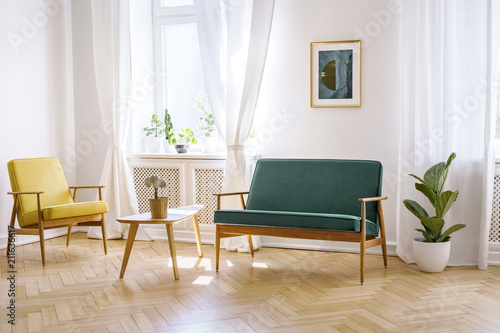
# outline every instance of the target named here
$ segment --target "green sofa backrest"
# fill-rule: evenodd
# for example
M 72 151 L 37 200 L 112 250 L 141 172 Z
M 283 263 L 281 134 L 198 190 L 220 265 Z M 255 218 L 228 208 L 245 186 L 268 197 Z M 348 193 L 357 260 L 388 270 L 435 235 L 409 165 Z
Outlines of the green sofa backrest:
M 381 195 L 382 179 L 382 164 L 377 161 L 359 160 L 283 159 L 262 159 L 257 162 L 251 185 L 246 210 L 262 210 L 340 214 L 360 216 L 361 212 L 361 205 L 358 198 L 376 197 Z M 366 207 L 367 219 L 378 224 L 377 206 L 375 202 L 369 202 Z

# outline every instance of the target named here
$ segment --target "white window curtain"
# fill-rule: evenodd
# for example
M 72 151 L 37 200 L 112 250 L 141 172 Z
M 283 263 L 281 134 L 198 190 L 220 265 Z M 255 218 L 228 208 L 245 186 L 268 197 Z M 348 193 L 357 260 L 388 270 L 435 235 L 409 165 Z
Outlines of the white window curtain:
M 194 2 L 207 95 L 211 111 L 213 115 L 218 133 L 227 144 L 227 158 L 223 188 L 224 192 L 244 191 L 249 188 L 245 181 L 245 161 L 244 146 L 250 131 L 261 82 L 266 57 L 274 7 L 274 0 L 195 0 Z M 228 238 L 223 244 L 228 250 L 249 251 L 248 243 L 237 238 Z M 259 248 L 260 241 L 256 236 L 253 241 L 254 247 Z M 224 207 L 231 207 L 235 203 L 224 201 Z
M 126 157 L 126 144 L 131 117 L 129 103 L 131 88 L 131 65 L 129 0 L 91 0 L 92 11 L 94 62 L 96 80 L 100 109 L 103 121 L 112 126 L 109 136 L 110 142 L 105 162 L 100 184 L 105 185 L 103 200 L 107 201 L 109 206 L 109 212 L 106 216 L 106 230 L 107 238 L 116 239 L 127 235 L 129 225 L 123 225 L 115 221 L 117 217 L 138 214 L 138 206 L 131 173 Z M 91 227 L 88 233 L 88 237 L 95 238 L 103 238 L 99 228 Z M 141 229 L 135 239 L 150 240 L 152 239 Z
M 459 191 L 459 198 L 445 217 L 446 228 L 453 224 L 464 223 L 466 228 L 452 234 L 452 250 L 449 265 L 477 265 L 483 269 L 487 267 L 488 243 L 494 175 L 494 149 L 493 144 L 496 113 L 496 83 L 498 63 L 498 42 L 500 38 L 498 27 L 498 3 L 493 0 L 401 0 L 400 34 L 401 102 L 401 115 L 399 168 L 397 253 L 406 263 L 414 262 L 412 240 L 420 235 L 415 229 L 420 223 L 403 205 L 402 200 L 409 198 L 426 204 L 427 199 L 414 189 L 414 180 L 407 175 L 411 173 L 422 176 L 429 167 L 438 162 L 445 161 L 451 152 L 456 152 L 457 157 L 451 166 L 445 188 Z

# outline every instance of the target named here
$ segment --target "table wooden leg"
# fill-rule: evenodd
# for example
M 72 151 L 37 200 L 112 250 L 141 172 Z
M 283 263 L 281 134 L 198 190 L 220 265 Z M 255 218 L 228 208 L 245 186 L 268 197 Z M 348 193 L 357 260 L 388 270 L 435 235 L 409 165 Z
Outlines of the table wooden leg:
M 173 267 L 174 276 L 175 280 L 179 280 L 179 276 L 177 262 L 175 247 L 174 238 L 173 228 L 172 224 L 166 224 L 166 228 L 167 232 L 170 251 Z
M 139 224 L 133 222 L 130 226 L 129 232 L 128 234 L 126 246 L 122 263 L 122 265 L 120 273 L 120 279 L 123 278 L 127 265 L 133 245 L 138 228 Z
M 201 239 L 199 227 L 197 214 L 194 214 L 192 218 L 193 222 L 194 232 L 197 245 L 198 253 L 200 258 L 202 258 L 203 257 L 203 253 L 202 248 Z

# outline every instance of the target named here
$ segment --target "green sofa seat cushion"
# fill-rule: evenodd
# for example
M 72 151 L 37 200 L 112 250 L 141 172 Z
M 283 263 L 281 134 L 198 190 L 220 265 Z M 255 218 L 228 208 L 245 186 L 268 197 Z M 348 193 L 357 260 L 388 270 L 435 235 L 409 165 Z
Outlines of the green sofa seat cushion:
M 279 227 L 300 228 L 360 232 L 360 217 L 352 215 L 319 213 L 279 211 L 257 210 L 248 210 L 219 210 L 214 213 L 214 223 L 219 224 L 250 225 L 255 226 L 272 226 Z M 376 237 L 378 234 L 378 228 L 377 224 L 367 219 L 366 224 L 366 235 L 370 237 Z

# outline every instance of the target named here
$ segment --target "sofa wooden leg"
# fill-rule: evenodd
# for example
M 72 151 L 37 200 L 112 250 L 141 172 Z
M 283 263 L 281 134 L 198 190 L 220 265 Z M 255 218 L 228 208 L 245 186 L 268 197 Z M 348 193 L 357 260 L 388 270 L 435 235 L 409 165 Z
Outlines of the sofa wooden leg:
M 361 244 L 360 249 L 360 282 L 362 286 L 364 282 L 364 270 L 365 252 L 365 248 L 364 244 Z
M 384 266 L 387 267 L 387 254 L 386 245 L 385 228 L 385 224 L 382 206 L 382 202 L 378 202 L 378 211 L 380 227 L 380 236 L 382 239 L 382 245 L 381 243 L 382 249 L 384 263 Z
M 385 239 L 383 239 L 382 247 L 383 259 L 385 268 L 386 267 L 388 266 L 387 259 L 387 254 L 386 243 Z
M 66 245 L 68 247 L 70 242 L 71 234 L 72 226 L 70 226 L 72 225 L 68 226 L 67 238 Z
M 216 272 L 218 272 L 219 268 L 220 247 L 220 237 L 218 227 L 218 225 L 216 225 L 216 234 L 215 241 L 216 259 Z
M 247 235 L 247 237 L 249 245 L 251 256 L 254 257 L 254 251 L 253 246 L 252 237 L 251 235 Z

